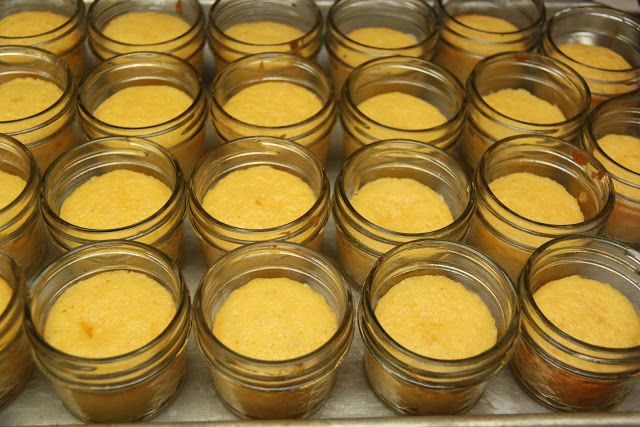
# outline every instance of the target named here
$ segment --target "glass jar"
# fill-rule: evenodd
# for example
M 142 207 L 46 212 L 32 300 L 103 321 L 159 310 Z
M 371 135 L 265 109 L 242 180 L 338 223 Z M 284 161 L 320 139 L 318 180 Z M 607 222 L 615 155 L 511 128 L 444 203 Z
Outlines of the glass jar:
M 187 177 L 204 153 L 206 119 L 207 115 L 206 98 L 199 75 L 194 68 L 180 59 L 164 54 L 144 52 L 124 55 L 110 59 L 95 67 L 80 87 L 78 99 L 78 109 L 83 130 L 89 139 L 96 139 L 108 136 L 135 136 L 151 140 L 168 149 L 177 159 Z M 123 127 L 110 124 L 96 118 L 93 113 L 108 97 L 125 88 L 146 85 L 166 85 L 181 90 L 192 98 L 193 102 L 186 111 L 166 122 L 144 127 Z
M 0 134 L 0 170 L 22 178 L 26 183 L 25 187 L 15 200 L 6 206 L 0 208 L 0 252 L 5 253 L 13 258 L 26 278 L 31 277 L 38 269 L 47 251 L 47 240 L 45 227 L 41 215 L 39 202 L 40 186 L 40 176 L 38 168 L 32 155 L 22 144 L 10 137 Z
M 203 70 L 203 54 L 202 49 L 205 42 L 205 17 L 201 6 L 197 0 L 174 0 L 168 1 L 146 0 L 94 0 L 88 10 L 89 26 L 89 44 L 96 57 L 102 61 L 107 60 L 118 55 L 135 52 L 159 52 L 171 55 L 189 62 L 201 74 Z M 113 39 L 105 35 L 103 31 L 112 19 L 125 14 L 135 12 L 148 12 L 151 11 L 175 16 L 187 22 L 189 29 L 184 33 L 175 38 L 158 43 L 148 44 L 131 44 Z
M 183 221 L 186 210 L 186 190 L 183 175 L 174 157 L 157 144 L 139 138 L 117 137 L 110 137 L 89 142 L 77 147 L 61 156 L 54 162 L 44 175 L 41 197 L 43 215 L 52 241 L 57 249 L 62 252 L 84 245 L 100 241 L 120 239 L 133 240 L 151 245 L 164 253 L 180 264 L 182 259 L 184 234 Z M 156 178 L 172 190 L 171 196 L 161 209 L 151 216 L 135 224 L 115 229 L 94 229 L 77 226 L 66 221 L 60 217 L 61 206 L 70 194 L 93 177 L 102 175 L 111 171 L 123 169 L 137 172 Z
M 211 267 L 202 280 L 194 299 L 194 321 L 198 346 L 208 365 L 213 383 L 218 395 L 232 412 L 241 417 L 278 419 L 304 417 L 314 413 L 327 398 L 336 379 L 340 367 L 351 345 L 354 328 L 354 308 L 351 293 L 340 273 L 326 257 L 305 247 L 290 243 L 264 242 L 236 249 L 228 254 Z M 232 291 L 244 285 L 250 280 L 263 277 L 283 277 L 304 283 L 323 296 L 336 315 L 337 329 L 333 336 L 322 346 L 310 353 L 293 359 L 278 361 L 267 361 L 250 358 L 237 353 L 227 347 L 216 338 L 211 329 L 213 321 L 222 303 Z
M 354 68 L 372 59 L 388 56 L 407 56 L 430 60 L 434 55 L 438 39 L 439 21 L 436 11 L 424 0 L 339 0 L 334 2 L 328 14 L 326 36 L 326 46 L 329 56 L 330 74 L 337 88 L 341 88 L 344 82 Z M 350 38 L 349 34 L 355 30 L 368 27 L 381 27 L 401 32 L 415 39 L 415 44 L 398 48 L 383 48 L 360 43 Z
M 637 93 L 628 96 L 612 99 L 603 103 L 593 110 L 583 131 L 582 142 L 584 149 L 601 162 L 611 178 L 616 195 L 615 205 L 609 219 L 605 232 L 608 236 L 618 239 L 640 250 L 640 172 L 629 169 L 619 163 L 608 155 L 598 144 L 598 140 L 608 134 L 619 134 L 633 136 L 640 139 L 640 98 Z
M 62 95 L 53 105 L 34 115 L 9 121 L 0 121 L 0 132 L 13 137 L 26 146 L 34 156 L 40 170 L 44 171 L 49 164 L 60 154 L 66 151 L 77 143 L 75 123 L 76 111 L 75 98 L 76 90 L 73 78 L 69 68 L 63 61 L 52 54 L 37 48 L 17 46 L 2 46 L 0 50 L 0 82 L 6 82 L 15 78 L 36 78 L 50 82 L 58 86 L 62 91 Z
M 516 344 L 512 364 L 512 372 L 523 388 L 540 402 L 555 409 L 567 411 L 600 411 L 609 409 L 621 402 L 632 390 L 634 377 L 640 372 L 640 346 L 625 348 L 607 348 L 586 343 L 567 334 L 555 326 L 540 310 L 533 297 L 536 290 L 550 281 L 574 275 L 579 275 L 606 283 L 626 296 L 637 311 L 640 304 L 640 254 L 620 243 L 600 237 L 571 236 L 552 241 L 539 248 L 528 261 L 519 279 L 519 298 L 522 312 L 520 334 Z
M 477 166 L 484 151 L 500 139 L 519 134 L 547 135 L 571 142 L 578 138 L 589 110 L 590 100 L 589 90 L 583 79 L 572 69 L 559 61 L 534 53 L 506 53 L 492 56 L 481 61 L 473 70 L 467 81 L 467 121 L 462 140 L 462 153 L 466 163 L 473 169 Z M 504 89 L 519 89 L 524 88 L 532 94 L 553 105 L 557 106 L 566 118 L 563 122 L 546 124 L 526 122 L 512 118 L 495 110 L 484 101 L 483 96 Z
M 341 107 L 341 121 L 344 132 L 344 157 L 348 157 L 359 148 L 376 140 L 397 139 L 407 139 L 427 143 L 446 150 L 452 151 L 462 131 L 465 118 L 465 98 L 464 89 L 455 77 L 447 71 L 422 59 L 403 57 L 388 57 L 370 61 L 353 71 L 344 86 Z M 380 123 L 366 115 L 358 108 L 359 104 L 370 98 L 388 92 L 399 92 L 416 97 L 434 106 L 447 118 L 446 122 L 433 128 L 414 130 L 396 128 Z
M 24 293 L 26 288 L 22 275 L 14 261 L 0 251 L 0 278 L 6 282 L 13 291 L 6 307 L 0 313 L 0 408 L 4 408 L 20 394 L 30 379 L 33 365 L 31 354 L 31 348 L 23 327 L 24 303 Z
M 269 0 L 216 0 L 209 11 L 208 32 L 209 45 L 219 70 L 229 63 L 246 56 L 253 54 L 271 52 L 291 53 L 310 59 L 315 59 L 322 45 L 322 32 L 323 24 L 322 15 L 314 0 L 290 0 L 286 2 L 276 2 Z M 266 22 L 264 21 L 288 25 L 304 32 L 299 38 L 276 44 L 258 44 L 234 38 L 224 33 L 227 29 L 238 24 Z
M 249 136 L 268 136 L 288 139 L 305 146 L 316 155 L 323 165 L 326 161 L 330 145 L 330 135 L 336 116 L 336 100 L 333 86 L 320 67 L 310 60 L 289 54 L 266 53 L 249 56 L 236 61 L 219 72 L 211 87 L 211 113 L 214 126 L 222 143 Z M 310 91 L 322 102 L 322 107 L 318 112 L 303 121 L 283 126 L 269 127 L 250 124 L 237 119 L 227 113 L 223 108 L 229 99 L 239 91 L 262 81 L 291 83 L 301 86 Z
M 366 280 L 358 312 L 358 325 L 364 344 L 364 364 L 369 383 L 378 397 L 393 410 L 402 414 L 426 415 L 463 413 L 470 409 L 481 397 L 489 380 L 509 362 L 512 348 L 518 329 L 519 312 L 514 287 L 504 271 L 483 254 L 463 244 L 444 240 L 418 240 L 395 248 L 378 261 Z M 389 336 L 376 317 L 375 309 L 380 299 L 394 286 L 404 279 L 422 275 L 442 275 L 460 283 L 480 297 L 493 316 L 497 330 L 497 341 L 491 348 L 475 356 L 462 359 L 445 360 L 426 357 L 406 349 Z
M 49 379 L 66 408 L 76 417 L 86 422 L 127 422 L 150 419 L 168 406 L 175 398 L 181 389 L 186 368 L 186 347 L 190 329 L 190 302 L 188 290 L 177 266 L 155 248 L 134 242 L 111 241 L 93 244 L 68 252 L 56 260 L 39 274 L 33 283 L 26 311 L 26 329 L 34 349 L 34 358 L 39 368 Z M 142 347 L 122 355 L 105 358 L 90 358 L 71 355 L 52 347 L 44 338 L 44 331 L 48 315 L 57 298 L 79 282 L 97 274 L 118 270 L 128 270 L 147 275 L 163 286 L 175 302 L 176 312 L 166 329 L 157 337 Z
M 260 137 L 249 137 L 220 146 L 208 154 L 197 167 L 189 183 L 189 206 L 190 220 L 203 248 L 207 264 L 211 265 L 227 252 L 238 247 L 252 243 L 272 240 L 294 242 L 317 250 L 321 247 L 325 228 L 329 217 L 330 193 L 330 185 L 325 172 L 314 155 L 308 150 L 294 142 L 278 138 Z M 235 227 L 218 220 L 207 212 L 202 204 L 207 192 L 215 186 L 222 179 L 232 172 L 261 165 L 267 165 L 294 175 L 302 180 L 310 186 L 317 198 L 313 206 L 300 217 L 284 225 L 265 229 L 250 229 Z
M 554 238 L 574 234 L 596 235 L 603 231 L 615 200 L 612 183 L 601 163 L 584 151 L 558 139 L 542 136 L 531 136 L 521 135 L 503 140 L 491 147 L 483 156 L 475 173 L 474 182 L 477 193 L 476 210 L 471 226 L 468 240 L 470 244 L 488 255 L 508 273 L 515 282 L 532 252 L 546 242 Z M 547 224 L 531 220 L 516 213 L 503 204 L 490 189 L 489 184 L 496 179 L 516 172 L 533 174 L 552 179 L 563 186 L 577 201 L 586 220 L 577 224 L 557 225 Z
M 86 38 L 86 18 L 84 2 L 80 0 L 59 0 L 51 2 L 44 2 L 40 0 L 23 0 L 19 1 L 9 1 L 0 3 L 0 19 L 24 12 L 50 12 L 67 17 L 66 21 L 52 30 L 42 33 L 17 36 L 0 35 L 0 45 L 27 46 L 37 47 L 52 53 L 61 58 L 68 64 L 75 77 L 79 80 L 83 78 L 87 70 L 87 54 L 84 42 Z
M 609 7 L 587 7 L 567 8 L 556 13 L 549 21 L 541 43 L 541 51 L 545 54 L 567 64 L 579 73 L 586 81 L 590 89 L 592 97 L 592 107 L 611 97 L 634 91 L 640 87 L 640 24 L 636 17 L 622 11 Z M 580 62 L 563 53 L 560 46 L 565 43 L 576 43 L 606 47 L 619 54 L 630 63 L 631 68 L 618 70 L 596 67 Z
M 456 241 L 465 241 L 474 209 L 474 191 L 470 178 L 454 158 L 436 147 L 409 140 L 388 140 L 370 144 L 359 150 L 346 160 L 336 180 L 333 204 L 333 210 L 337 239 L 337 256 L 345 274 L 355 288 L 360 290 L 371 268 L 380 257 L 394 247 L 407 242 L 420 239 L 444 239 Z M 454 218 L 453 222 L 447 226 L 438 230 L 422 233 L 406 233 L 390 230 L 368 221 L 351 204 L 350 199 L 361 187 L 374 180 L 388 177 L 413 179 L 439 193 L 448 205 Z
M 532 51 L 536 48 L 545 23 L 545 6 L 543 0 L 514 1 L 510 0 L 484 0 L 471 2 L 462 0 L 437 0 L 437 9 L 441 19 L 440 42 L 434 62 L 450 71 L 464 83 L 476 64 L 481 60 L 491 55 L 512 51 Z M 465 15 L 477 15 L 488 16 L 504 20 L 516 27 L 517 31 L 507 32 L 502 32 L 476 28 L 459 21 L 457 17 Z

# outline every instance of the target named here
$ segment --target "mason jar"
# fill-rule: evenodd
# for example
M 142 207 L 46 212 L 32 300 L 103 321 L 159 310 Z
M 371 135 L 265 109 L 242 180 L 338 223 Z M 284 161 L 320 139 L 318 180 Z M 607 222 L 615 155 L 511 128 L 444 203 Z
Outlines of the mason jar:
M 95 67 L 80 87 L 78 99 L 78 109 L 83 130 L 89 139 L 96 139 L 108 136 L 133 136 L 148 139 L 168 149 L 177 159 L 186 175 L 189 176 L 194 166 L 204 153 L 206 117 L 207 119 L 206 97 L 199 74 L 195 69 L 181 59 L 159 53 L 143 52 L 118 56 L 106 61 Z M 130 87 L 146 85 L 165 85 L 181 90 L 193 99 L 192 104 L 181 114 L 164 122 L 142 127 L 123 127 L 108 123 L 97 118 L 94 114 L 97 108 L 108 98 L 119 91 Z
M 463 244 L 444 240 L 417 240 L 393 249 L 377 262 L 366 280 L 358 312 L 358 325 L 364 344 L 364 367 L 371 387 L 378 397 L 396 413 L 418 415 L 453 414 L 466 412 L 480 399 L 490 378 L 499 372 L 510 360 L 512 347 L 518 331 L 519 312 L 516 293 L 510 280 L 503 270 L 483 254 Z M 422 275 L 436 275 L 448 277 L 476 294 L 487 307 L 494 319 L 497 331 L 496 343 L 484 352 L 468 358 L 447 360 L 422 356 L 400 345 L 383 328 L 376 316 L 375 309 L 381 298 L 394 286 L 404 279 Z
M 395 139 L 408 139 L 430 144 L 452 152 L 464 126 L 466 103 L 464 89 L 457 79 L 447 71 L 425 60 L 406 57 L 388 57 L 370 61 L 353 71 L 344 86 L 341 104 L 341 121 L 344 132 L 344 154 L 345 158 L 361 147 L 378 140 Z M 446 117 L 446 123 L 426 129 L 413 129 L 399 128 L 381 123 L 363 113 L 359 108 L 359 104 L 372 97 L 390 92 L 398 92 L 413 96 L 432 105 Z
M 601 163 L 582 150 L 560 140 L 544 136 L 529 136 L 523 135 L 505 139 L 489 148 L 483 156 L 475 173 L 474 182 L 476 190 L 476 212 L 472 221 L 468 240 L 470 244 L 488 255 L 508 273 L 512 279 L 516 280 L 530 255 L 540 246 L 553 238 L 575 234 L 596 235 L 603 231 L 615 200 L 612 183 Z M 514 173 L 529 173 L 552 179 L 564 187 L 569 194 L 575 198 L 585 219 L 580 223 L 561 225 L 541 223 L 518 214 L 500 201 L 490 188 L 490 183 L 496 179 Z
M 310 59 L 315 59 L 322 45 L 322 37 L 323 21 L 321 12 L 314 0 L 292 0 L 277 2 L 269 0 L 216 0 L 210 10 L 207 31 L 209 45 L 219 70 L 229 63 L 246 56 L 259 53 L 274 52 L 289 53 Z M 300 32 L 300 36 L 284 41 L 269 40 L 268 42 L 243 39 L 227 34 L 227 30 L 236 25 L 275 23 L 292 27 Z
M 434 55 L 438 39 L 439 21 L 436 11 L 424 0 L 336 0 L 330 9 L 327 20 L 326 45 L 329 56 L 330 74 L 337 88 L 341 88 L 353 69 L 369 60 L 386 56 L 407 56 L 430 60 Z M 376 28 L 377 26 L 402 33 L 415 40 L 407 46 L 387 48 L 358 42 L 349 36 L 353 31 L 363 28 Z
M 474 67 L 479 61 L 489 56 L 500 53 L 516 51 L 535 51 L 545 24 L 545 5 L 543 0 L 514 1 L 510 0 L 484 0 L 471 2 L 462 0 L 438 0 L 436 4 L 441 20 L 440 41 L 434 62 L 450 71 L 464 83 Z M 467 15 L 478 15 L 501 19 L 514 26 L 515 30 L 505 32 L 498 31 L 494 28 L 477 28 L 461 21 L 460 17 Z
M 146 0 L 94 0 L 88 10 L 89 28 L 89 44 L 96 57 L 102 62 L 115 56 L 135 52 L 156 52 L 168 54 L 188 62 L 201 74 L 203 70 L 203 54 L 202 49 L 205 42 L 205 17 L 201 6 L 197 0 L 174 0 L 168 1 Z M 104 34 L 105 29 L 111 20 L 120 16 L 130 13 L 151 11 L 171 15 L 184 21 L 190 26 L 187 31 L 174 38 L 157 43 L 145 44 L 133 44 L 111 38 Z
M 183 175 L 174 157 L 160 146 L 144 139 L 128 137 L 108 137 L 83 144 L 59 157 L 50 167 L 44 175 L 41 196 L 42 211 L 52 241 L 59 252 L 64 252 L 80 246 L 100 241 L 122 239 L 137 241 L 151 245 L 161 251 L 178 263 L 182 262 L 184 233 L 183 220 L 186 210 L 186 188 Z M 61 218 L 60 211 L 65 200 L 79 187 L 95 177 L 115 170 L 127 170 L 147 175 L 158 180 L 171 189 L 171 196 L 161 208 L 151 216 L 137 223 L 119 228 L 105 229 L 87 228 L 70 223 Z
M 600 411 L 609 409 L 620 403 L 632 390 L 635 378 L 640 372 L 640 346 L 621 348 L 611 348 L 589 344 L 562 331 L 543 314 L 533 298 L 534 293 L 542 286 L 551 281 L 574 275 L 578 275 L 604 282 L 623 294 L 635 308 L 637 315 L 640 302 L 640 254 L 621 243 L 600 237 L 570 236 L 549 242 L 541 247 L 533 254 L 523 270 L 519 280 L 519 299 L 522 312 L 520 334 L 516 344 L 511 368 L 516 379 L 527 392 L 542 403 L 554 409 L 566 411 Z
M 44 171 L 49 164 L 59 155 L 68 150 L 78 142 L 75 127 L 76 107 L 75 100 L 76 90 L 71 72 L 67 64 L 52 54 L 37 48 L 22 46 L 1 46 L 0 51 L 0 82 L 5 83 L 16 78 L 37 78 L 54 84 L 61 89 L 62 95 L 50 106 L 42 111 L 30 116 L 0 122 L 0 133 L 13 137 L 26 146 L 34 156 L 40 170 Z
M 325 228 L 329 218 L 330 202 L 330 186 L 326 173 L 316 158 L 310 151 L 296 143 L 281 138 L 259 137 L 251 137 L 234 141 L 220 146 L 209 153 L 196 168 L 189 183 L 189 208 L 190 220 L 203 248 L 207 264 L 211 265 L 226 253 L 235 248 L 256 242 L 269 241 L 291 241 L 317 250 L 321 247 Z M 316 197 L 316 201 L 311 208 L 298 218 L 280 226 L 262 229 L 251 229 L 232 226 L 217 219 L 205 210 L 203 203 L 206 194 L 224 178 L 233 172 L 256 166 L 269 166 L 289 173 L 299 178 L 311 187 Z
M 197 344 L 208 365 L 213 384 L 219 397 L 235 415 L 248 418 L 295 418 L 308 416 L 317 410 L 327 398 L 351 344 L 354 328 L 354 308 L 351 293 L 340 273 L 326 257 L 305 247 L 290 243 L 278 242 L 265 242 L 239 248 L 229 253 L 212 266 L 202 280 L 194 298 L 194 321 Z M 336 316 L 337 330 L 322 346 L 312 352 L 293 359 L 269 361 L 250 358 L 236 352 L 224 345 L 212 332 L 212 324 L 223 302 L 231 292 L 253 279 L 265 277 L 283 277 L 304 283 L 323 296 Z
M 634 170 L 620 163 L 620 159 L 611 157 L 599 144 L 599 140 L 606 135 L 626 135 L 640 139 L 640 98 L 634 94 L 605 101 L 592 111 L 582 134 L 582 144 L 585 150 L 600 161 L 608 173 L 612 181 L 616 196 L 615 205 L 608 221 L 605 231 L 607 235 L 622 241 L 636 248 L 640 248 L 640 164 Z
M 541 52 L 570 66 L 582 76 L 590 88 L 592 99 L 592 107 L 609 98 L 622 94 L 632 92 L 640 87 L 640 23 L 636 17 L 616 9 L 605 7 L 594 6 L 562 9 L 549 20 L 541 44 Z M 563 52 L 562 47 L 566 43 L 574 43 L 605 47 L 612 50 L 626 60 L 630 66 L 616 69 L 603 65 L 588 64 L 575 59 Z
M 22 391 L 30 379 L 33 365 L 31 354 L 31 347 L 24 331 L 23 319 L 24 313 L 24 296 L 26 287 L 22 274 L 13 260 L 5 254 L 0 251 L 0 278 L 11 288 L 11 296 L 6 305 L 0 313 L 0 408 L 3 408 L 13 401 Z
M 452 156 L 434 146 L 408 140 L 389 140 L 374 143 L 363 147 L 346 160 L 336 180 L 334 193 L 333 208 L 337 242 L 337 256 L 347 278 L 356 289 L 360 290 L 364 283 L 367 275 L 377 260 L 392 248 L 407 242 L 420 239 L 462 241 L 466 239 L 470 223 L 474 210 L 474 191 L 471 180 L 464 170 Z M 450 208 L 454 221 L 442 229 L 420 233 L 406 233 L 387 229 L 366 219 L 355 209 L 350 200 L 364 185 L 375 180 L 388 177 L 413 179 L 439 193 Z
M 75 77 L 79 80 L 83 78 L 87 70 L 87 54 L 85 46 L 86 34 L 86 16 L 84 2 L 80 0 L 59 0 L 52 2 L 44 2 L 37 0 L 22 0 L 20 1 L 9 1 L 0 3 L 0 45 L 26 46 L 37 47 L 47 51 L 62 59 L 67 63 Z M 24 12 L 50 12 L 65 17 L 64 22 L 52 29 L 42 32 L 25 31 L 24 27 L 20 32 L 8 31 L 2 31 L 3 26 L 2 20 L 6 18 L 11 19 L 18 19 Z
M 188 290 L 177 266 L 164 255 L 153 247 L 134 242 L 111 241 L 97 243 L 78 248 L 63 255 L 42 271 L 33 282 L 26 310 L 26 329 L 34 350 L 34 358 L 41 371 L 51 382 L 58 396 L 73 415 L 86 422 L 103 422 L 114 423 L 146 420 L 155 416 L 175 399 L 181 389 L 186 369 L 186 346 L 190 329 L 190 302 Z M 167 291 L 175 303 L 176 311 L 166 329 L 157 337 L 142 347 L 124 354 L 105 358 L 92 358 L 72 355 L 59 350 L 47 342 L 44 333 L 48 315 L 58 298 L 79 282 L 97 274 L 118 270 L 133 271 L 151 277 Z
M 10 137 L 0 134 L 0 170 L 18 177 L 25 181 L 25 187 L 16 198 L 7 205 L 0 208 L 0 252 L 8 254 L 16 262 L 25 278 L 31 277 L 38 269 L 47 251 L 47 240 L 45 227 L 41 216 L 39 200 L 40 188 L 40 175 L 35 161 L 31 153 L 21 143 Z
M 220 71 L 211 85 L 211 112 L 213 124 L 222 143 L 249 136 L 265 136 L 285 138 L 305 146 L 315 154 L 323 165 L 326 161 L 330 144 L 330 135 L 336 116 L 336 99 L 332 83 L 317 64 L 307 59 L 290 54 L 264 53 L 249 56 L 236 61 Z M 263 81 L 291 83 L 300 86 L 313 93 L 320 101 L 322 105 L 321 109 L 311 116 L 299 122 L 282 126 L 269 127 L 244 122 L 231 116 L 224 108 L 229 99 L 241 90 Z

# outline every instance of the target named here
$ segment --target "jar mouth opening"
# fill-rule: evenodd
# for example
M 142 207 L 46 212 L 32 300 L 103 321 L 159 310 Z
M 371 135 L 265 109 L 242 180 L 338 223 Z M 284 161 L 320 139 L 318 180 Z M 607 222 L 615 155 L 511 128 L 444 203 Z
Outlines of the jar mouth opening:
M 147 43 L 139 44 L 129 43 L 111 38 L 105 35 L 103 31 L 96 26 L 96 20 L 94 15 L 98 12 L 95 11 L 95 5 L 101 2 L 97 0 L 90 5 L 87 15 L 88 22 L 91 30 L 109 42 L 115 44 L 125 47 L 142 47 L 146 48 L 159 47 L 166 44 L 172 43 L 184 38 L 199 27 L 203 25 L 204 21 L 204 14 L 200 5 L 198 4 L 195 21 L 191 24 L 187 30 L 179 35 L 164 41 L 153 43 Z M 129 13 L 140 10 L 134 9 L 123 13 Z M 197 1 L 191 0 L 185 0 L 193 3 L 197 3 Z M 152 7 L 151 11 L 157 11 L 163 9 L 153 9 Z M 184 22 L 189 22 L 181 18 Z
M 35 193 L 38 191 L 39 183 L 39 171 L 34 158 L 26 146 L 21 143 L 10 136 L 6 135 L 0 135 L 0 150 L 4 150 L 4 146 L 8 145 L 13 149 L 17 150 L 27 161 L 28 165 L 28 177 L 26 180 L 26 184 L 22 191 L 17 195 L 15 199 L 5 206 L 0 208 L 0 215 L 5 213 L 16 207 L 28 194 Z
M 578 346 L 588 351 L 592 351 L 607 354 L 627 354 L 640 360 L 640 344 L 632 347 L 624 347 L 618 348 L 601 346 L 583 341 L 565 332 L 548 319 L 536 303 L 530 288 L 527 284 L 533 265 L 544 252 L 551 249 L 554 245 L 580 239 L 580 237 L 572 236 L 566 236 L 545 243 L 535 250 L 525 265 L 520 276 L 519 285 L 520 296 L 532 309 L 536 315 L 553 334 L 560 337 L 573 345 Z M 590 355 L 580 351 L 576 351 L 574 347 L 569 349 L 540 328 L 536 328 L 537 332 L 555 345 L 561 348 L 578 354 L 596 362 L 609 363 L 611 362 L 604 358 Z M 601 242 L 622 250 L 628 250 L 625 245 L 617 241 L 599 236 L 588 236 L 588 239 Z M 526 309 L 522 311 L 526 314 Z M 527 306 L 523 303 L 523 307 Z
M 27 35 L 23 36 L 9 36 L 0 34 L 0 39 L 11 40 L 24 40 L 34 38 L 39 38 L 48 35 L 52 35 L 56 33 L 67 26 L 74 21 L 80 21 L 82 14 L 84 10 L 84 4 L 83 0 L 75 0 L 75 5 L 74 12 L 68 16 L 64 22 L 50 30 L 40 33 Z M 31 9 L 26 9 L 19 12 L 31 11 Z M 39 11 L 40 9 L 32 9 L 35 11 Z M 51 11 L 46 9 L 42 9 L 44 11 Z
M 517 306 L 517 297 L 511 281 L 501 268 L 496 265 L 486 256 L 474 248 L 457 242 L 447 241 L 432 241 L 423 240 L 414 241 L 395 247 L 385 254 L 384 259 L 378 259 L 369 273 L 362 289 L 361 303 L 366 316 L 370 318 L 376 333 L 382 336 L 385 342 L 393 347 L 397 351 L 413 360 L 444 366 L 461 367 L 479 363 L 494 355 L 506 351 L 516 334 L 519 327 L 519 310 Z M 372 305 L 370 287 L 379 269 L 381 264 L 403 250 L 424 246 L 426 242 L 430 247 L 443 243 L 452 250 L 456 249 L 470 252 L 475 256 L 492 265 L 494 270 L 509 286 L 512 291 L 510 295 L 514 309 L 507 325 L 502 334 L 491 347 L 482 352 L 469 357 L 458 359 L 442 359 L 434 358 L 417 353 L 403 346 L 387 333 L 375 314 L 375 310 Z M 484 369 L 483 365 L 477 369 Z

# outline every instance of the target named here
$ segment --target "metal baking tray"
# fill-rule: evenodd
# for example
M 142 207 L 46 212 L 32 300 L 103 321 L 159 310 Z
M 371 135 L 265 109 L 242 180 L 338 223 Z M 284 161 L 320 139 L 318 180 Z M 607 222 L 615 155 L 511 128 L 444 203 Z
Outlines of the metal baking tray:
M 483 397 L 467 414 L 454 416 L 399 417 L 382 403 L 369 387 L 362 363 L 363 345 L 360 335 L 356 331 L 353 343 L 328 400 L 310 419 L 267 422 L 258 422 L 267 425 L 322 425 L 331 426 L 354 425 L 379 425 L 406 426 L 429 425 L 466 426 L 527 426 L 531 425 L 552 426 L 604 425 L 615 426 L 640 426 L 640 381 L 636 381 L 634 389 L 624 402 L 612 412 L 573 414 L 554 413 L 534 400 L 521 389 L 512 377 L 509 369 L 504 369 L 491 380 Z M 191 337 L 188 349 L 188 367 L 183 389 L 175 401 L 151 423 L 158 425 L 177 426 L 196 426 L 224 422 L 234 426 L 254 423 L 258 421 L 239 420 L 223 406 L 212 385 L 208 370 Z M 36 370 L 26 388 L 18 398 L 0 413 L 0 425 L 36 426 L 41 425 L 74 425 L 80 423 L 65 408 L 45 376 Z M 185 259 L 183 274 L 193 295 L 206 270 L 203 254 L 187 218 L 186 220 Z M 333 183 L 343 161 L 341 147 L 342 131 L 338 125 L 332 134 L 332 145 L 328 165 L 328 173 Z M 327 226 L 322 252 L 336 260 L 334 223 L 332 218 Z M 640 4 L 635 0 L 610 0 L 602 2 L 640 15 Z M 589 3 L 582 1 L 553 1 L 547 1 L 548 16 L 561 8 Z M 211 81 L 211 57 L 206 47 L 205 61 L 207 72 L 204 77 L 205 85 Z M 207 142 L 213 147 L 217 142 L 209 123 Z M 318 1 L 325 14 L 332 2 L 325 0 Z M 213 0 L 206 0 L 202 2 L 206 14 Z M 321 64 L 326 65 L 326 52 L 322 51 L 319 58 Z

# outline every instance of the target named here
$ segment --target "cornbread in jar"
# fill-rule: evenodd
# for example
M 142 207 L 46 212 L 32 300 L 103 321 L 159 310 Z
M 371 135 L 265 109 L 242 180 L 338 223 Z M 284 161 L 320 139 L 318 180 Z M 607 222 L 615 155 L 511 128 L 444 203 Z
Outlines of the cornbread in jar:
M 426 2 L 419 0 L 370 1 L 366 0 L 338 0 L 332 5 L 327 20 L 327 29 L 326 46 L 329 54 L 331 78 L 340 89 L 353 69 L 372 59 L 391 56 L 404 56 L 430 60 L 434 54 L 438 38 L 438 19 L 435 10 Z
M 516 346 L 512 368 L 515 377 L 528 392 L 543 403 L 553 408 L 568 411 L 598 411 L 608 409 L 620 403 L 632 389 L 634 376 L 640 371 L 640 316 L 638 312 L 639 292 L 636 285 L 638 263 L 637 252 L 619 242 L 599 237 L 581 237 L 554 239 L 534 253 L 520 276 L 519 291 L 522 312 L 521 335 Z
M 482 395 L 488 380 L 510 360 L 510 350 L 515 340 L 518 320 L 515 291 L 507 275 L 487 257 L 467 246 L 449 241 L 417 240 L 402 245 L 388 252 L 374 267 L 366 280 L 358 313 L 359 328 L 365 345 L 364 364 L 369 383 L 377 396 L 393 410 L 403 414 L 427 415 L 460 413 L 469 410 Z
M 242 247 L 228 253 L 212 266 L 203 279 L 194 298 L 196 335 L 199 348 L 206 360 L 217 395 L 235 415 L 244 417 L 268 419 L 295 418 L 309 416 L 326 400 L 351 343 L 354 326 L 353 317 L 354 311 L 352 298 L 347 286 L 339 271 L 323 256 L 305 247 L 290 243 L 278 242 L 263 242 Z
M 151 418 L 171 403 L 181 388 L 186 366 L 186 349 L 190 320 L 189 295 L 177 266 L 155 248 L 134 242 L 111 241 L 87 245 L 66 253 L 41 272 L 33 283 L 32 296 L 29 302 L 27 326 L 40 370 L 48 377 L 66 408 L 76 417 L 92 422 L 128 422 Z
M 16 2 L 7 2 L 0 5 L 0 45 L 27 46 L 36 47 L 47 51 L 61 58 L 66 62 L 77 79 L 82 79 L 86 73 L 87 57 L 84 43 L 86 35 L 86 19 L 84 2 L 80 0 L 63 0 L 45 3 L 27 0 Z
M 330 135 L 336 116 L 336 100 L 332 83 L 317 64 L 308 59 L 291 54 L 271 53 L 263 53 L 244 57 L 223 68 L 217 75 L 211 87 L 211 112 L 214 126 L 222 143 L 245 137 L 266 136 L 290 139 L 312 151 L 324 165 L 326 161 L 330 144 Z
M 106 60 L 118 55 L 135 52 L 156 52 L 169 54 L 187 61 L 201 73 L 203 65 L 202 48 L 204 44 L 204 32 L 205 18 L 200 5 L 196 0 L 185 0 L 156 3 L 146 0 L 99 0 L 92 3 L 88 13 L 90 22 L 89 31 L 89 40 L 91 48 L 99 59 Z
M 285 2 L 275 2 L 268 0 L 237 1 L 233 0 L 216 0 L 210 10 L 207 30 L 209 45 L 214 56 L 217 67 L 221 69 L 229 63 L 248 55 L 269 52 L 291 53 L 305 58 L 314 59 L 320 50 L 322 43 L 322 14 L 314 0 L 293 0 Z

